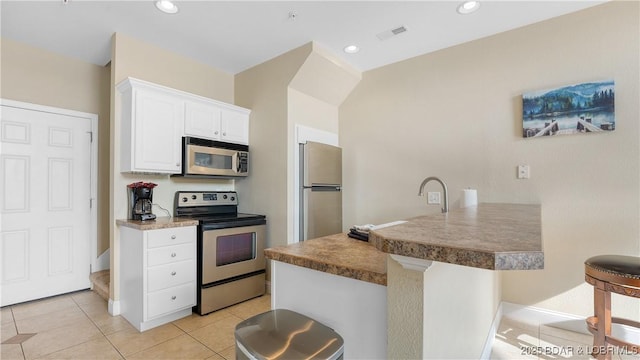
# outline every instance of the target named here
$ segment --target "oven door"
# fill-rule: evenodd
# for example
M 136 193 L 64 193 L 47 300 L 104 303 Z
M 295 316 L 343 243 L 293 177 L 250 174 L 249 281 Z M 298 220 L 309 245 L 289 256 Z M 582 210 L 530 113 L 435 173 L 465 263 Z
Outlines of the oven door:
M 248 176 L 248 152 L 221 148 L 188 144 L 185 149 L 185 175 L 199 175 L 238 176 Z
M 256 225 L 210 230 L 203 230 L 202 237 L 202 285 L 210 284 L 216 282 L 262 270 L 266 267 L 264 254 L 265 240 L 265 225 Z

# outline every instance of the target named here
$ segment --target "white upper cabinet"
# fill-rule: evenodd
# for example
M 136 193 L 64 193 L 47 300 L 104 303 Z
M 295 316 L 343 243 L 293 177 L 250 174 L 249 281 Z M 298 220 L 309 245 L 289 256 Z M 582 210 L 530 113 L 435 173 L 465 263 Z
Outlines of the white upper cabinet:
M 118 90 L 121 94 L 121 135 L 120 139 L 121 167 L 121 172 L 136 172 L 169 174 L 180 173 L 182 153 L 181 139 L 183 130 L 184 118 L 184 99 L 164 90 L 133 79 L 128 79 L 118 85 Z
M 241 144 L 248 144 L 249 117 L 250 111 L 246 109 L 227 104 L 210 101 L 206 102 L 202 101 L 186 101 L 186 108 L 185 123 L 184 131 L 185 135 L 195 137 Z
M 222 102 L 128 77 L 116 86 L 120 98 L 121 130 L 120 146 L 121 156 L 121 172 L 136 172 L 166 174 L 176 174 L 181 172 L 182 148 L 182 136 L 189 136 L 248 145 L 250 110 Z
M 223 109 L 221 115 L 221 140 L 229 142 L 244 144 L 248 145 L 249 127 L 249 112 L 240 110 L 230 109 Z
M 220 140 L 221 109 L 209 103 L 192 101 L 186 101 L 184 131 L 185 135 L 216 140 Z

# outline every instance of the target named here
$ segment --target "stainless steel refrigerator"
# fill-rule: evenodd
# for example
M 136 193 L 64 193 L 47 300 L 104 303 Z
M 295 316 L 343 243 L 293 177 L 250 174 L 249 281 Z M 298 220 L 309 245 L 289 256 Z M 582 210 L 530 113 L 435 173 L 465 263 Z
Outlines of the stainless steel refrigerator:
M 301 241 L 338 233 L 342 232 L 342 195 L 341 191 L 342 175 L 342 149 L 334 146 L 309 141 L 305 144 L 300 144 L 300 192 L 299 197 L 300 201 L 299 240 Z

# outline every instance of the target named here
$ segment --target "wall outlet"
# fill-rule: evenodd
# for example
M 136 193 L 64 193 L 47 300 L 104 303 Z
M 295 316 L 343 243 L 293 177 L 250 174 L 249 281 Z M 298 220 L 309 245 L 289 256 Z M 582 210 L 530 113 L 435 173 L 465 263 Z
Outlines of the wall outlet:
M 517 170 L 517 178 L 520 179 L 529 179 L 530 177 L 530 169 L 529 165 L 518 165 Z
M 441 202 L 440 192 L 427 192 L 427 203 L 430 204 L 440 204 Z

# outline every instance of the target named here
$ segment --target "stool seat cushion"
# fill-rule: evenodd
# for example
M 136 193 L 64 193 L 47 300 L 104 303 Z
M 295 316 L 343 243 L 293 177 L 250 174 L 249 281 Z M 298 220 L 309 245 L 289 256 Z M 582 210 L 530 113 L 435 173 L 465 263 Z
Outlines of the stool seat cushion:
M 588 259 L 585 261 L 585 265 L 599 271 L 626 278 L 636 279 L 640 279 L 640 257 L 617 255 L 599 255 Z

